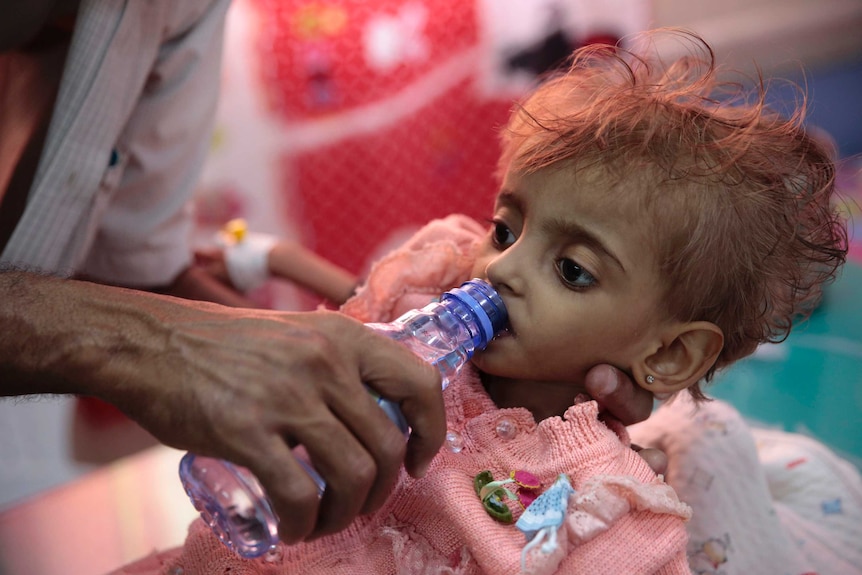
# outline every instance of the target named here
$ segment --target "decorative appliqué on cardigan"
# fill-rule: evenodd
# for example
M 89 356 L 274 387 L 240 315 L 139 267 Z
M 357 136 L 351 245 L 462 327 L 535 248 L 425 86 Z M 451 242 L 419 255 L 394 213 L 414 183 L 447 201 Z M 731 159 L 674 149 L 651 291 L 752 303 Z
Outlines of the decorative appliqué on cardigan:
M 521 470 L 512 471 L 506 479 L 494 480 L 492 473 L 486 469 L 474 477 L 474 489 L 488 514 L 500 523 L 513 523 L 512 511 L 504 500 L 519 500 L 525 511 L 514 525 L 528 538 L 521 554 L 521 572 L 525 575 L 549 575 L 555 572 L 569 551 L 570 546 L 586 542 L 607 530 L 619 519 L 631 511 L 650 511 L 654 513 L 676 515 L 686 520 L 691 517 L 691 508 L 679 500 L 675 492 L 660 476 L 653 483 L 643 483 L 630 476 L 597 475 L 586 481 L 580 492 L 575 491 L 567 475 L 561 473 L 548 490 L 540 494 L 542 483 L 533 473 Z M 508 486 L 517 486 L 515 494 Z
M 512 471 L 507 479 L 495 481 L 490 471 L 486 470 L 476 475 L 474 479 L 474 488 L 488 514 L 496 520 L 505 523 L 512 523 L 513 517 L 510 509 L 505 503 L 504 499 L 512 500 L 517 499 L 524 510 L 535 501 L 539 495 L 542 485 L 541 481 L 533 474 L 527 471 L 519 470 Z M 512 485 L 517 486 L 514 493 L 506 485 Z
M 516 523 L 516 527 L 525 534 L 529 541 L 521 552 L 521 573 L 553 573 L 566 553 L 560 553 L 566 546 L 560 544 L 558 534 L 566 516 L 570 496 L 575 493 L 566 474 L 561 474 L 550 488 L 539 496 L 525 511 Z

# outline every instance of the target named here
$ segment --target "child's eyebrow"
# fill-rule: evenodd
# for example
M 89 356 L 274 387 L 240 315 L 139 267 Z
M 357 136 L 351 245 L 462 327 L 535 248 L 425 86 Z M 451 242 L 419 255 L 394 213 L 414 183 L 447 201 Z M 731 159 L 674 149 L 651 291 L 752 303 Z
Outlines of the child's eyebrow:
M 496 207 L 500 207 L 501 205 L 508 206 L 515 208 L 522 212 L 523 212 L 523 203 L 514 191 L 506 189 L 499 191 L 496 201 Z
M 590 248 L 605 255 L 617 265 L 624 274 L 626 270 L 619 258 L 602 242 L 600 238 L 588 230 L 577 224 L 559 217 L 555 217 L 545 222 L 543 226 L 546 232 L 552 235 L 559 235 L 567 237 L 579 243 L 587 245 Z

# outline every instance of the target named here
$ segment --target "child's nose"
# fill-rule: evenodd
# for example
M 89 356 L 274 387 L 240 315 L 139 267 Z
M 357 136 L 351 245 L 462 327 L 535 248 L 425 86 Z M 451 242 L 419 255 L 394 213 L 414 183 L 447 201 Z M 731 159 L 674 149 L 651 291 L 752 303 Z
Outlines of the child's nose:
M 486 277 L 498 290 L 502 287 L 516 293 L 523 291 L 524 287 L 524 273 L 525 267 L 520 260 L 520 252 L 516 250 L 516 246 L 512 246 L 488 261 L 485 269 Z

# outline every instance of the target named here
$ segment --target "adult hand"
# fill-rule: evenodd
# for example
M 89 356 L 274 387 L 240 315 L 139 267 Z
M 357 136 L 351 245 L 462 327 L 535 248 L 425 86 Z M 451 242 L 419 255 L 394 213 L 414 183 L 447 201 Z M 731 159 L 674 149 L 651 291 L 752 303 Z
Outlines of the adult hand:
M 646 420 L 652 412 L 653 404 L 653 396 L 649 391 L 635 384 L 625 373 L 610 365 L 599 365 L 592 368 L 587 374 L 585 383 L 588 394 L 598 403 L 601 410 L 607 412 L 625 425 L 631 425 Z M 667 456 L 660 450 L 633 445 L 632 448 L 636 450 L 652 469 L 658 474 L 666 474 L 667 466 Z
M 407 350 L 346 317 L 332 312 L 281 314 L 268 312 L 240 313 L 222 308 L 201 306 L 183 313 L 187 318 L 171 321 L 168 351 L 182 379 L 156 389 L 149 400 L 128 402 L 125 394 L 115 398 L 117 404 L 163 442 L 202 454 L 229 459 L 250 469 L 262 483 L 282 520 L 279 535 L 288 543 L 345 529 L 358 514 L 379 509 L 392 489 L 403 461 L 411 475 L 421 476 L 442 443 L 446 431 L 439 375 Z M 409 444 L 365 390 L 363 383 L 390 399 L 399 401 L 412 430 Z M 323 499 L 318 499 L 316 486 L 298 464 L 290 449 L 295 444 L 303 445 L 327 486 Z
M 202 455 L 227 459 L 250 469 L 261 481 L 282 520 L 280 535 L 288 543 L 344 529 L 358 514 L 379 508 L 391 490 L 403 461 L 411 475 L 421 476 L 442 443 L 446 428 L 439 374 L 404 347 L 376 333 L 355 320 L 332 312 L 291 313 L 238 309 L 74 281 L 60 281 L 21 275 L 0 292 L 7 296 L 0 308 L 6 329 L 0 337 L 0 373 L 3 394 L 68 393 L 92 395 L 111 402 L 165 444 Z M 412 430 L 409 443 L 368 394 L 363 383 L 400 404 Z M 303 444 L 328 487 L 320 500 L 315 485 L 297 462 L 290 449 L 293 444 Z

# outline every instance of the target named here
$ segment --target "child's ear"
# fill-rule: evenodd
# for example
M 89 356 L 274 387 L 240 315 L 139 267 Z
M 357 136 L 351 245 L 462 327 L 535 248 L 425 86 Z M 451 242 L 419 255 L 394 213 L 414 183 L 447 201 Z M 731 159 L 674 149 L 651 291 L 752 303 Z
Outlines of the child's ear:
M 699 381 L 714 364 L 722 350 L 724 337 L 720 328 L 711 322 L 697 321 L 681 324 L 676 324 L 663 334 L 660 346 L 633 369 L 633 374 L 638 384 L 655 393 L 674 393 L 690 386 Z

